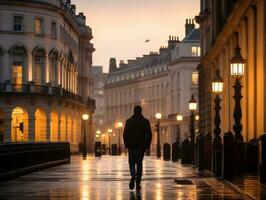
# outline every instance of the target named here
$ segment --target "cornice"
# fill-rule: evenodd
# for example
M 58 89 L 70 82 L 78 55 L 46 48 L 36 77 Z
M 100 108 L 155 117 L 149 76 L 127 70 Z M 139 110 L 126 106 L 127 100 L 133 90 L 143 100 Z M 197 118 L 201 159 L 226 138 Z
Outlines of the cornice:
M 249 0 L 243 0 L 238 2 L 237 2 L 231 14 L 227 19 L 227 22 L 223 28 L 223 29 L 219 34 L 216 39 L 214 44 L 207 54 L 203 57 L 202 57 L 201 61 L 203 64 L 207 64 L 213 62 L 213 61 L 220 53 L 222 51 L 228 40 L 234 32 L 236 27 L 239 25 L 239 22 L 244 15 L 251 4 L 251 1 Z

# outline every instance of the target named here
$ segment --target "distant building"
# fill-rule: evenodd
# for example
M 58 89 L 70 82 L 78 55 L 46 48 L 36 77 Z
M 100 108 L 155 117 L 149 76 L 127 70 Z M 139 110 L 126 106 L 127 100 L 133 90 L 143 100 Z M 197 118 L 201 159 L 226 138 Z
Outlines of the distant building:
M 188 123 L 188 118 L 189 114 L 188 107 L 188 102 L 194 93 L 197 99 L 197 72 L 196 68 L 199 62 L 200 46 L 200 39 L 199 30 L 195 28 L 193 20 L 187 20 L 186 27 L 186 36 L 183 41 L 179 41 L 178 37 L 170 36 L 168 42 L 168 46 L 160 48 L 159 52 L 152 52 L 148 55 L 144 55 L 143 57 L 139 57 L 134 60 L 128 60 L 126 64 L 121 60 L 118 68 L 115 58 L 110 59 L 109 75 L 106 82 L 105 89 L 106 127 L 113 127 L 116 120 L 120 120 L 124 121 L 132 115 L 134 105 L 142 105 L 144 115 L 152 122 L 154 128 L 155 114 L 158 112 L 162 113 L 163 117 L 161 125 L 161 137 L 162 143 L 166 142 L 171 143 L 176 140 L 176 114 L 182 114 L 185 118 L 184 124 Z M 182 138 L 188 136 L 185 124 L 182 128 Z M 153 146 L 157 142 L 156 137 L 153 137 Z
M 6 142 L 49 141 L 66 141 L 70 142 L 73 152 L 77 150 L 78 144 L 81 140 L 81 117 L 84 112 L 88 112 L 92 115 L 94 108 L 94 101 L 89 98 L 89 84 L 88 80 L 92 61 L 92 53 L 94 49 L 90 41 L 92 37 L 91 27 L 86 26 L 86 18 L 82 13 L 76 14 L 76 7 L 68 0 L 38 0 L 26 1 L 20 0 L 12 1 L 0 0 L 0 117 L 0 130 L 4 130 L 4 139 Z
M 241 55 L 246 61 L 244 75 L 241 79 L 243 97 L 241 100 L 242 116 L 241 123 L 243 127 L 242 134 L 244 141 L 248 141 L 252 139 L 257 138 L 265 131 L 266 123 L 266 94 L 266 27 L 266 2 L 263 0 L 254 1 L 238 0 L 240 1 L 232 0 L 213 1 L 201 0 L 201 12 L 196 18 L 200 26 L 202 38 L 202 59 L 199 68 L 199 91 L 200 103 L 199 107 L 200 115 L 200 132 L 213 134 L 215 113 L 213 109 L 215 96 L 212 92 L 212 80 L 215 75 L 215 71 L 219 68 L 220 74 L 224 81 L 224 91 L 220 96 L 222 100 L 221 107 L 221 138 L 226 131 L 233 131 L 234 121 L 233 113 L 234 113 L 235 102 L 233 98 L 234 94 L 233 86 L 235 81 L 230 74 L 230 60 L 235 56 L 235 49 L 238 45 L 241 50 Z
M 103 72 L 103 67 L 101 66 L 93 66 L 91 76 L 92 74 L 92 97 L 96 102 L 96 110 L 95 110 L 93 119 L 94 125 L 94 131 L 92 132 L 95 132 L 95 129 L 101 129 L 102 127 L 105 123 L 105 104 L 104 91 L 104 87 L 107 77 L 108 74 Z

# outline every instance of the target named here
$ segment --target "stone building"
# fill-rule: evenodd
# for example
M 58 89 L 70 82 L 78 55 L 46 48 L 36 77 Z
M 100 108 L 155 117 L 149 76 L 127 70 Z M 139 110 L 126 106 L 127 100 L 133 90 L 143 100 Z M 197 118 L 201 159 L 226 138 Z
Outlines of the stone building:
M 201 48 L 203 57 L 202 56 L 201 64 L 198 68 L 199 72 L 200 124 L 200 131 L 203 133 L 207 132 L 212 133 L 214 128 L 214 113 L 213 109 L 214 105 L 211 83 L 217 69 L 220 69 L 220 74 L 224 81 L 224 90 L 220 97 L 222 99 L 221 108 L 221 129 L 222 134 L 228 131 L 233 131 L 234 121 L 233 115 L 235 104 L 234 97 L 234 90 L 232 86 L 236 83 L 230 74 L 230 59 L 234 58 L 236 46 L 241 48 L 240 52 L 245 61 L 244 75 L 240 81 L 243 86 L 241 91 L 243 97 L 241 100 L 242 116 L 241 123 L 243 127 L 242 134 L 244 141 L 248 141 L 259 136 L 265 131 L 266 121 L 266 111 L 265 100 L 266 94 L 265 90 L 266 82 L 266 4 L 264 0 L 251 1 L 247 0 L 225 0 L 217 1 L 201 0 L 201 12 L 196 18 L 200 26 L 202 38 Z
M 144 115 L 152 122 L 153 129 L 155 124 L 155 113 L 160 112 L 163 117 L 161 125 L 161 137 L 162 143 L 173 143 L 176 138 L 176 131 L 175 127 L 177 123 L 176 116 L 179 113 L 185 115 L 187 122 L 189 113 L 188 108 L 188 102 L 193 94 L 197 95 L 197 72 L 196 68 L 199 62 L 200 45 L 199 32 L 195 27 L 193 20 L 187 20 L 186 27 L 186 37 L 181 42 L 178 37 L 170 36 L 167 47 L 161 47 L 158 52 L 152 52 L 148 55 L 144 55 L 133 60 L 128 60 L 127 63 L 120 61 L 118 68 L 115 57 L 110 59 L 109 74 L 106 82 L 104 91 L 105 95 L 106 119 L 106 128 L 114 126 L 115 122 L 120 120 L 124 122 L 128 118 L 132 115 L 134 105 L 142 105 Z M 185 133 L 187 125 L 183 125 L 182 138 L 186 137 Z M 153 148 L 157 142 L 156 137 L 153 137 Z
M 103 67 L 101 66 L 93 66 L 92 69 L 92 73 L 91 73 L 93 82 L 91 91 L 92 93 L 91 97 L 95 100 L 96 104 L 96 109 L 93 116 L 94 130 L 101 129 L 105 122 L 105 106 L 104 91 L 104 87 L 107 77 L 108 74 L 103 72 Z
M 83 112 L 88 112 L 92 115 L 94 108 L 94 101 L 89 98 L 89 84 L 88 80 L 92 59 L 93 46 L 90 41 L 92 37 L 91 27 L 86 26 L 86 18 L 82 13 L 76 14 L 76 7 L 68 0 L 16 0 L 12 1 L 0 0 L 0 117 L 0 128 L 4 133 L 4 141 L 8 142 L 47 141 L 67 141 L 71 143 L 72 151 L 77 150 L 77 146 L 81 139 L 81 117 Z

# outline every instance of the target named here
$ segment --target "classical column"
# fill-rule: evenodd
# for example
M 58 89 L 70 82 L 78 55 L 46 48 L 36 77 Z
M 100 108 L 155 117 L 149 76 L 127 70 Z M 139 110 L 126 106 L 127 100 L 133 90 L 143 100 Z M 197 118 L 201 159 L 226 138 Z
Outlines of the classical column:
M 49 78 L 50 73 L 49 64 L 49 57 L 48 53 L 45 57 L 45 83 L 49 83 L 50 81 L 50 76 Z
M 73 127 L 74 122 L 73 124 L 73 120 L 72 118 L 71 125 L 71 133 L 70 144 L 73 144 L 73 136 L 74 132 L 73 129 L 74 125 Z
M 58 132 L 57 130 L 58 138 L 58 142 L 62 141 L 61 140 L 61 122 L 60 115 L 58 115 Z
M 3 65 L 4 76 L 4 80 L 11 80 L 11 77 L 9 71 L 10 71 L 9 62 L 9 53 L 5 52 L 3 57 L 3 61 L 4 67 Z
M 65 134 L 65 142 L 69 141 L 68 140 L 68 117 L 66 114 L 66 117 L 65 120 L 66 118 L 65 123 L 65 133 L 62 134 Z
M 61 74 L 60 72 L 61 79 L 61 83 L 63 89 L 64 87 L 64 62 L 62 58 L 61 63 Z
M 60 78 L 61 74 L 60 76 L 61 72 L 61 63 L 59 59 L 57 61 L 57 67 L 56 65 L 57 69 L 56 82 L 56 86 L 60 85 L 61 83 L 61 76 Z
M 51 114 L 47 114 L 46 125 L 46 141 L 49 142 L 51 141 L 51 129 L 52 131 L 51 124 Z
M 28 141 L 30 142 L 34 142 L 35 140 L 35 113 L 33 112 L 31 113 L 29 113 L 29 124 L 28 137 Z
M 4 122 L 4 142 L 11 142 L 11 130 L 12 132 L 11 128 L 12 124 L 12 119 L 11 114 L 9 117 L 5 117 Z
M 33 69 L 32 71 L 33 67 L 32 69 L 33 63 L 32 54 L 30 53 L 28 53 L 27 66 L 26 64 L 27 68 L 26 72 L 27 74 L 27 81 L 32 81 L 33 75 Z

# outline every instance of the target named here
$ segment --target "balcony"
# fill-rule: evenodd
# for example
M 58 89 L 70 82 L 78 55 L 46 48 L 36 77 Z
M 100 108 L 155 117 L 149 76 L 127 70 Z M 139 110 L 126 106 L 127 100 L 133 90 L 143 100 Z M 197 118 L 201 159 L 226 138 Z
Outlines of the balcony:
M 82 96 L 78 95 L 59 87 L 56 87 L 48 85 L 43 85 L 25 84 L 21 84 L 21 85 L 9 83 L 0 83 L 0 94 L 2 93 L 13 94 L 17 93 L 30 94 L 35 94 L 46 95 L 57 96 L 65 98 L 72 100 L 77 101 L 80 103 L 84 103 L 83 100 Z

